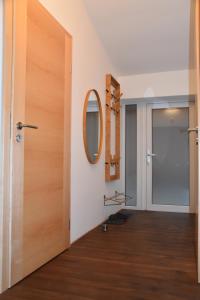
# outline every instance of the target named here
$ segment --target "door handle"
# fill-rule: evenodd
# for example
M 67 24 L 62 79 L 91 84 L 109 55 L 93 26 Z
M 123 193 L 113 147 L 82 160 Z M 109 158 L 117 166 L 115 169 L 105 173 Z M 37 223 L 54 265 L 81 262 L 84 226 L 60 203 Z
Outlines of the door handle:
M 156 155 L 156 154 L 148 152 L 147 153 L 147 157 L 155 157 Z
M 197 135 L 198 133 L 198 127 L 194 127 L 196 128 L 188 128 L 188 134 L 192 132 L 196 132 Z M 196 145 L 198 145 L 199 141 L 198 137 L 194 140 L 196 141 Z
M 198 127 L 194 127 L 196 128 L 188 128 L 188 133 L 194 132 L 198 133 Z
M 16 125 L 16 126 L 18 130 L 22 130 L 23 128 L 38 129 L 38 126 L 27 124 L 23 124 L 22 122 L 18 122 Z
M 156 154 L 154 153 L 149 152 L 151 151 L 147 151 L 146 160 L 147 160 L 147 164 L 150 165 L 151 162 L 151 158 L 156 156 Z

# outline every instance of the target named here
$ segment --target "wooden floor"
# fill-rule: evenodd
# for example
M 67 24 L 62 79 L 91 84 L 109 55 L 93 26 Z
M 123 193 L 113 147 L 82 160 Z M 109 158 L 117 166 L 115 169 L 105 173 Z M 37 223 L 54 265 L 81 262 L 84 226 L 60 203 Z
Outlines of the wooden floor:
M 109 231 L 104 234 L 99 227 L 88 234 L 73 245 L 70 250 L 64 253 L 37 271 L 20 283 L 2 295 L 0 296 L 0 300 L 64 300 L 77 299 L 81 300 L 92 299 L 107 300 L 105 299 L 122 300 L 130 299 L 145 300 L 200 300 L 200 285 L 195 284 L 196 278 L 196 267 L 194 249 L 194 216 L 186 214 L 181 214 L 150 212 L 139 212 L 134 213 L 125 225 L 113 225 L 109 227 Z

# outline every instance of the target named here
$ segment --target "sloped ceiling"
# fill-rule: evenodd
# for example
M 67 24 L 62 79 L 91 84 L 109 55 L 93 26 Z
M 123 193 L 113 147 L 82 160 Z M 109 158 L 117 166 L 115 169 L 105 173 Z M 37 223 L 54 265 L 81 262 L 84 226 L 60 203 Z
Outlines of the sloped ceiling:
M 191 26 L 191 0 L 84 0 L 87 10 L 104 46 L 114 65 L 117 69 L 120 75 L 125 75 L 146 73 L 175 70 L 187 69 L 189 65 L 189 59 L 190 51 L 189 46 Z

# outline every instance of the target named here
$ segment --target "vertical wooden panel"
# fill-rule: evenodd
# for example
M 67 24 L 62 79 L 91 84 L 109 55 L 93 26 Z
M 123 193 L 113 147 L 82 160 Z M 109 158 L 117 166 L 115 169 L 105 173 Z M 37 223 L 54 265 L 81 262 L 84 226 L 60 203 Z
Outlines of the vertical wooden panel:
M 20 121 L 24 122 L 25 118 L 25 108 L 26 86 L 26 59 L 27 25 L 27 0 L 13 0 L 13 7 L 14 11 L 13 16 L 13 28 L 14 32 L 13 39 L 13 89 L 12 110 L 12 144 L 11 148 L 12 154 L 11 162 L 12 166 L 12 213 L 11 217 L 12 221 L 11 236 L 11 284 L 14 284 L 22 278 L 23 278 L 23 269 L 22 264 L 23 260 L 22 256 L 23 242 L 23 180 L 24 176 L 23 172 L 24 166 L 24 143 L 16 143 L 16 135 L 18 134 L 16 128 L 16 123 Z
M 106 135 L 105 170 L 105 177 L 106 181 L 110 181 L 120 179 L 120 95 L 121 97 L 120 90 L 120 85 L 110 73 L 106 77 Z M 111 153 L 111 118 L 111 114 L 114 113 L 115 115 L 115 154 Z M 111 174 L 111 170 L 112 166 L 115 170 L 115 174 Z
M 63 220 L 64 224 L 63 225 L 64 230 L 64 234 L 67 234 L 67 238 L 66 243 L 68 248 L 70 245 L 70 206 L 71 184 L 71 97 L 72 75 L 72 40 L 70 35 L 66 34 L 65 37 L 65 97 L 64 120 L 64 129 L 65 127 L 64 134 L 64 171 L 63 184 L 64 188 L 63 207 L 63 211 L 65 212 Z M 67 228 L 65 232 L 65 223 Z M 67 221 L 67 225 L 66 223 L 65 219 Z
M 9 254 L 10 238 L 9 234 L 10 230 L 10 208 L 11 204 L 10 199 L 10 129 L 11 131 L 10 124 L 11 98 L 12 98 L 12 79 L 13 41 L 12 37 L 13 35 L 13 0 L 8 0 L 3 2 L 4 8 L 4 20 L 3 24 L 4 28 L 3 51 L 3 116 L 3 183 L 2 181 L 3 187 L 2 195 L 3 199 L 3 218 L 1 223 L 3 227 L 2 234 L 2 274 L 0 292 L 2 292 L 9 287 L 10 265 L 10 258 Z

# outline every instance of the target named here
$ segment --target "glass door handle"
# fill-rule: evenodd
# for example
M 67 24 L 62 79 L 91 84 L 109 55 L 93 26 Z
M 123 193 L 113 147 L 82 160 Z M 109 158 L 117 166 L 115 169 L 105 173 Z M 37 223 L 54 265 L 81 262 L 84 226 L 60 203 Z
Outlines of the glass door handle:
M 147 153 L 147 157 L 155 157 L 156 155 L 156 154 L 148 152 Z
M 154 153 L 149 152 L 151 151 L 147 151 L 146 160 L 148 165 L 150 165 L 151 161 L 151 158 L 156 156 L 156 154 Z

